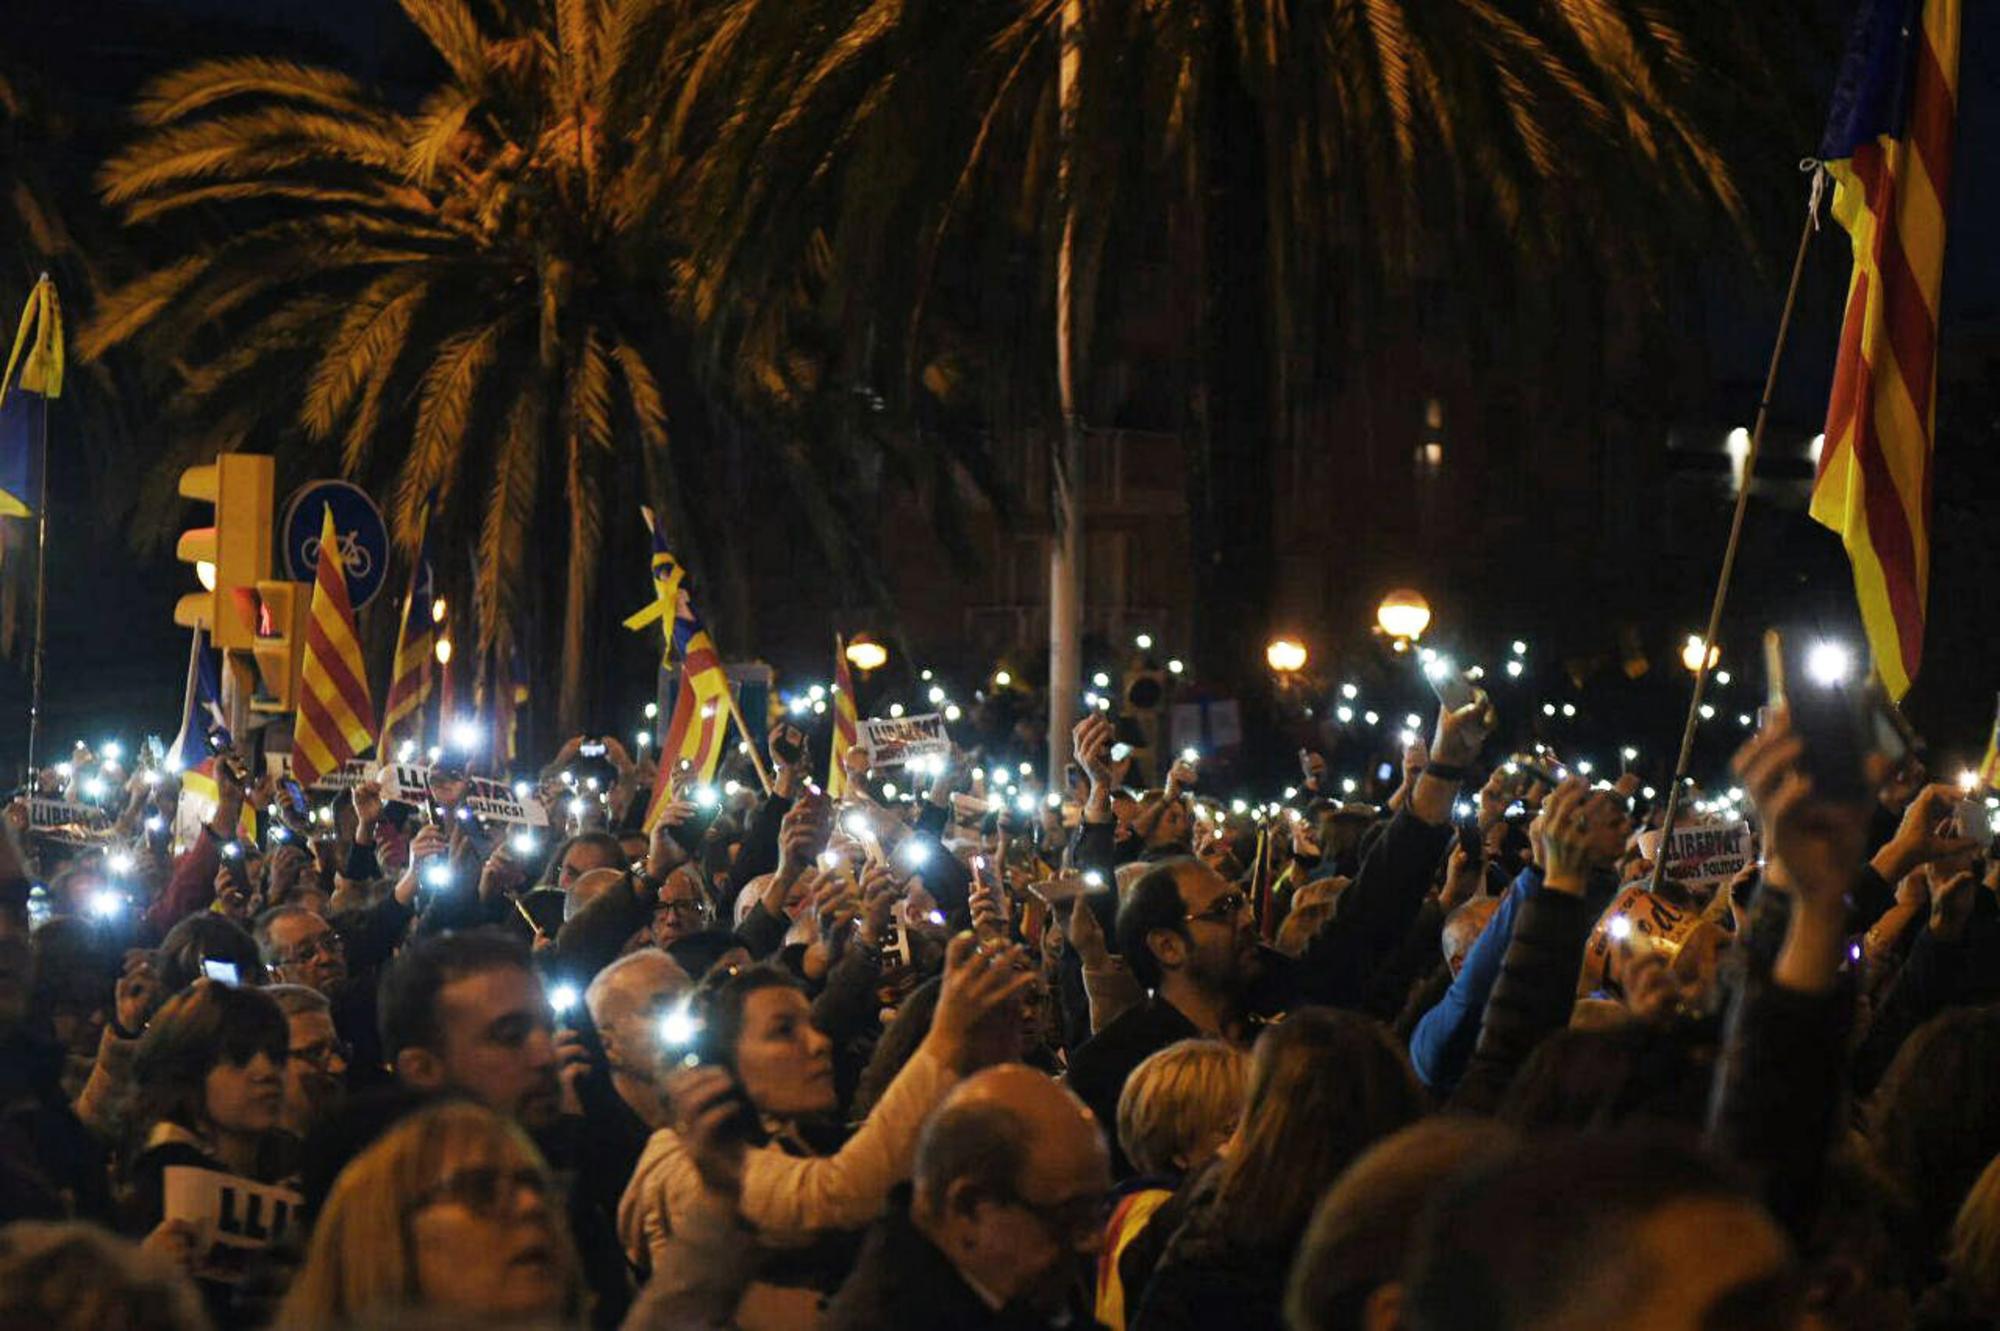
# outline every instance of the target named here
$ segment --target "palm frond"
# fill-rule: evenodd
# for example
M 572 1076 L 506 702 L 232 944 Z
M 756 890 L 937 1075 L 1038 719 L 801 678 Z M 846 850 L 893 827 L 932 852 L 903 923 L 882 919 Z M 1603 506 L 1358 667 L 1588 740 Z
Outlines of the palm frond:
M 421 382 L 412 446 L 398 479 L 396 509 L 400 527 L 413 528 L 425 496 L 435 487 L 445 496 L 454 458 L 464 448 L 481 377 L 492 362 L 508 323 L 505 319 L 484 323 L 454 335 L 443 343 Z
M 378 365 L 395 360 L 406 344 L 412 316 L 429 290 L 419 274 L 394 269 L 376 279 L 358 295 L 325 344 L 323 354 L 305 393 L 299 420 L 311 439 L 328 439 Z
M 209 268 L 210 259 L 191 254 L 137 278 L 101 299 L 90 322 L 85 326 L 77 340 L 78 354 L 87 361 L 96 359 L 110 349 L 132 339 Z
M 305 103 L 327 111 L 375 114 L 365 101 L 359 84 L 348 76 L 320 67 L 258 55 L 205 61 L 165 74 L 148 83 L 133 108 L 133 115 L 141 125 L 164 126 L 225 101 L 241 97 Z

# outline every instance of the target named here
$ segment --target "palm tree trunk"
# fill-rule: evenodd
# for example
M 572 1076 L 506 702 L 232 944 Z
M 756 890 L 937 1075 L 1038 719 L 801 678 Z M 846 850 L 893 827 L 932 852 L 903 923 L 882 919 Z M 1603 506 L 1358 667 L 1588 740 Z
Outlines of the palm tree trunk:
M 1046 789 L 1059 790 L 1076 713 L 1081 664 L 1083 521 L 1082 431 L 1076 396 L 1074 330 L 1074 266 L 1077 222 L 1073 184 L 1083 0 L 1063 0 L 1058 31 L 1060 141 L 1057 186 L 1062 217 L 1060 246 L 1057 258 L 1056 345 L 1061 437 L 1054 459 L 1051 505 L 1049 704 Z
M 1201 280 L 1193 439 L 1186 453 L 1193 582 L 1193 654 L 1201 679 L 1238 691 L 1256 674 L 1256 637 L 1267 629 L 1272 575 L 1272 464 L 1276 414 L 1273 409 L 1271 359 L 1286 349 L 1270 347 L 1268 256 L 1271 239 L 1262 125 L 1257 107 L 1240 77 L 1227 3 L 1213 3 L 1209 29 L 1220 48 L 1209 55 L 1215 71 L 1200 157 L 1205 173 L 1195 205 Z

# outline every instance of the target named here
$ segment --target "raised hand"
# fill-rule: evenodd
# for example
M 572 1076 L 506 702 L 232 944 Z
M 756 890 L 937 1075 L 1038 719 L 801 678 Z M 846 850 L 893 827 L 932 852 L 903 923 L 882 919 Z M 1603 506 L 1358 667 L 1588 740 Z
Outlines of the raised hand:
M 1010 1009 L 1017 998 L 1033 985 L 1035 978 L 1024 951 L 1017 944 L 997 947 L 977 943 L 971 933 L 962 933 L 948 943 L 943 980 L 933 1024 L 924 1042 L 940 1060 L 964 1073 L 976 1070 L 965 1065 L 974 1046 L 973 1033 L 980 1024 Z
M 710 1065 L 676 1069 L 663 1080 L 675 1132 L 687 1148 L 704 1183 L 713 1191 L 734 1203 L 741 1193 L 746 1144 L 732 1126 L 742 1111 L 741 1094 L 728 1070 Z
M 1955 786 L 1939 783 L 1924 787 L 1905 807 L 1897 832 L 1876 854 L 1872 863 L 1886 882 L 1896 883 L 1916 868 L 1969 853 L 1979 847 L 1979 838 L 1956 836 L 1952 816 L 1959 793 Z
M 1075 760 L 1093 788 L 1109 788 L 1113 783 L 1112 761 L 1109 753 L 1115 739 L 1115 726 L 1108 717 L 1094 711 L 1081 718 L 1072 731 L 1072 749 Z

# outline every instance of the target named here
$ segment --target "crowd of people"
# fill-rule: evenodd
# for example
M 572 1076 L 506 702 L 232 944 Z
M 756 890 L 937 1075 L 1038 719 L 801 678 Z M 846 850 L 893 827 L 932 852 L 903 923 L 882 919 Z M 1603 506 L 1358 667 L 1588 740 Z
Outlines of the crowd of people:
M 538 787 L 556 839 L 479 815 L 465 773 L 434 766 L 422 798 L 389 798 L 372 778 L 303 809 L 227 751 L 212 764 L 213 810 L 176 839 L 177 781 L 136 775 L 109 841 L 41 836 L 17 805 L 0 840 L 0 1327 L 318 1330 L 406 1325 L 670 1328 L 1282 1328 L 1304 1331 L 2000 1327 L 2000 945 L 2000 859 L 1913 754 L 1840 784 L 1780 705 L 1733 759 L 1756 852 L 1720 884 L 1655 873 L 1660 809 L 1637 790 L 1498 754 L 1489 699 L 1442 708 L 1382 806 L 1343 799 L 1311 752 L 1282 810 L 1259 817 L 1201 797 L 1199 765 L 1180 761 L 1144 789 L 1105 715 L 1076 726 L 1070 789 L 1019 803 L 989 795 L 966 756 L 877 771 L 855 750 L 838 799 L 816 785 L 809 736 L 783 722 L 768 735 L 770 778 L 650 794 L 663 775 L 608 740 L 566 744 Z

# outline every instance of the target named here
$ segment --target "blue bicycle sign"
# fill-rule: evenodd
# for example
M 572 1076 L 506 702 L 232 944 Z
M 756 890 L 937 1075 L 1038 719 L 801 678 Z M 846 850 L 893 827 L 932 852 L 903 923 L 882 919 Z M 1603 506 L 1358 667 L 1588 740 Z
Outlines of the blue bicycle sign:
M 321 549 L 322 517 L 330 507 L 352 604 L 357 610 L 369 603 L 382 587 L 386 578 L 389 550 L 388 535 L 381 512 L 366 493 L 348 482 L 327 480 L 308 483 L 289 499 L 281 530 L 285 562 L 291 580 L 310 583 L 314 578 Z

